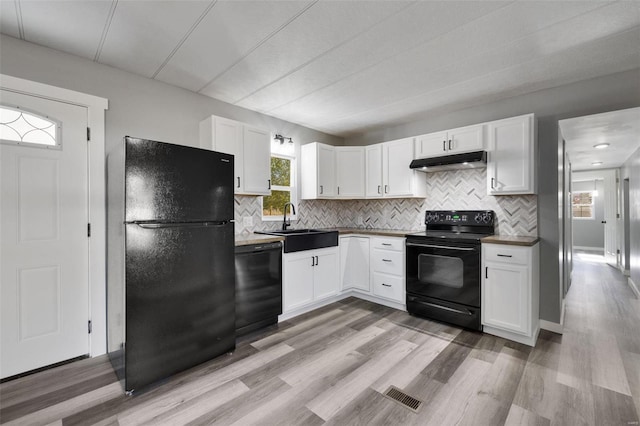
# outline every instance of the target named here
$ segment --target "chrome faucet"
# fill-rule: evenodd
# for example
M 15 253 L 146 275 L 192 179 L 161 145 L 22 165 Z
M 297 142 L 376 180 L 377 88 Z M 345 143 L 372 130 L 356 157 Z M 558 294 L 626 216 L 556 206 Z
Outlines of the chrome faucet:
M 297 214 L 295 212 L 295 206 L 290 202 L 285 203 L 283 210 L 284 210 L 284 212 L 282 230 L 286 230 L 288 226 L 292 225 L 291 224 L 289 219 L 289 221 L 287 221 L 287 206 L 290 206 L 291 214 L 293 215 Z

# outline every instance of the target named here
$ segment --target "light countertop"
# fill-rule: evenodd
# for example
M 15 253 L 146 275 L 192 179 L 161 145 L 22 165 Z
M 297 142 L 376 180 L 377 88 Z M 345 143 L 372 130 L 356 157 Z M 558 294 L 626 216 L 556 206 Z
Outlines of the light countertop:
M 539 237 L 523 236 L 492 235 L 481 239 L 481 243 L 496 244 L 512 245 L 521 246 L 533 246 L 539 242 Z
M 268 243 L 273 242 L 284 241 L 284 237 L 271 235 L 256 234 L 250 233 L 252 234 L 239 234 L 235 235 L 235 246 L 243 246 L 247 245 Z
M 353 234 L 369 236 L 403 237 L 408 234 L 421 232 L 424 230 L 406 230 L 384 229 L 347 228 L 318 228 L 332 231 L 337 230 L 341 236 Z M 269 235 L 250 233 L 252 234 L 239 234 L 235 235 L 235 245 L 239 246 L 264 243 L 282 241 L 284 241 L 284 236 L 279 236 Z

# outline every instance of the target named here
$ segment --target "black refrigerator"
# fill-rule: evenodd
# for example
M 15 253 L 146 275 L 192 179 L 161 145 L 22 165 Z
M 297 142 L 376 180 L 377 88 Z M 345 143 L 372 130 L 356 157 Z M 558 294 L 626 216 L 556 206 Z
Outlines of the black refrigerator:
M 108 350 L 111 361 L 126 392 L 132 394 L 158 381 L 235 349 L 235 308 L 233 156 L 207 150 L 130 137 L 125 137 L 122 145 L 109 154 L 107 161 L 107 242 L 107 304 Z

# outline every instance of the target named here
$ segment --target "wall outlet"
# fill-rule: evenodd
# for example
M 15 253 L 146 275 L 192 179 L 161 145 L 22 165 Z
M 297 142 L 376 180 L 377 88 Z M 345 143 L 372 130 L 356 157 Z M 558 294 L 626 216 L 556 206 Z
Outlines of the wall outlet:
M 243 216 L 243 221 L 242 223 L 244 227 L 249 227 L 253 226 L 253 217 L 251 216 L 245 216 L 244 218 Z

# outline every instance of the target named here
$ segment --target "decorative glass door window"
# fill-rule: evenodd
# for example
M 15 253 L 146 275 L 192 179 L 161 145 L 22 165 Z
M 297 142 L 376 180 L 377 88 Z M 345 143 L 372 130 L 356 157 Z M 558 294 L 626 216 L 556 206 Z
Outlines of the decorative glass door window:
M 47 117 L 39 116 L 34 113 L 29 112 L 16 108 L 5 106 L 0 106 L 0 141 L 5 143 L 20 144 L 28 144 L 36 146 L 51 147 L 60 147 L 60 127 L 59 123 Z

